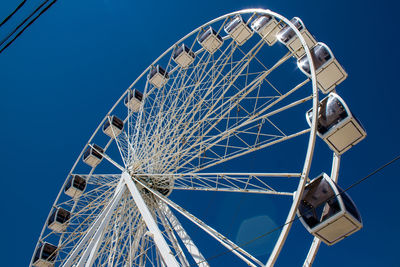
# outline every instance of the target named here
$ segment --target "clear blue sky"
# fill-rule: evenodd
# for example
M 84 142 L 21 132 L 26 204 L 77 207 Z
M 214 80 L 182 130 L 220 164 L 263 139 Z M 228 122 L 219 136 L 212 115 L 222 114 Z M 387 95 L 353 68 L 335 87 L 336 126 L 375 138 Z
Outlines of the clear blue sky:
M 166 49 L 190 31 L 208 21 L 226 13 L 246 8 L 268 8 L 289 18 L 299 16 L 317 39 L 328 44 L 349 74 L 348 78 L 341 86 L 340 92 L 367 129 L 368 137 L 343 156 L 339 180 L 343 189 L 400 153 L 398 116 L 400 91 L 398 80 L 398 63 L 400 59 L 397 50 L 399 38 L 397 25 L 398 7 L 389 1 L 291 1 L 245 1 L 205 0 L 200 2 L 180 1 L 145 1 L 111 0 L 59 1 L 37 21 L 13 44 L 0 55 L 0 111 L 2 115 L 0 137 L 0 154 L 2 205 L 0 225 L 1 237 L 1 266 L 24 266 L 28 264 L 40 231 L 51 205 L 75 159 L 99 122 L 118 97 L 143 70 Z M 314 266 L 399 266 L 397 242 L 400 237 L 397 197 L 399 185 L 400 162 L 398 162 L 349 191 L 363 216 L 364 227 L 361 231 L 332 247 L 322 245 Z M 263 211 L 243 211 L 240 206 L 251 205 L 253 200 L 223 195 L 218 197 L 218 208 L 210 212 L 209 207 L 214 204 L 212 196 L 202 207 L 194 207 L 197 202 L 192 200 L 186 204 L 202 216 L 208 214 L 212 223 L 225 230 L 232 239 L 241 240 L 239 227 L 243 222 L 243 229 L 251 229 L 247 224 L 256 223 L 273 227 L 274 223 Z M 296 222 L 276 266 L 301 266 L 312 239 L 299 222 Z M 2 19 L 14 9 L 19 1 L 0 1 L 0 18 Z M 255 246 L 249 249 L 262 257 L 271 247 L 270 241 L 264 240 L 261 245 L 266 245 L 264 251 Z M 270 201 L 263 204 L 272 213 L 279 214 L 283 208 Z M 229 266 L 226 255 L 209 263 L 216 266 Z M 0 30 L 0 38 L 17 22 L 12 21 Z M 209 257 L 222 250 L 212 251 L 205 248 Z M 330 162 L 315 162 L 329 168 Z M 207 246 L 207 238 L 201 244 Z M 36 1 L 30 1 L 32 7 Z

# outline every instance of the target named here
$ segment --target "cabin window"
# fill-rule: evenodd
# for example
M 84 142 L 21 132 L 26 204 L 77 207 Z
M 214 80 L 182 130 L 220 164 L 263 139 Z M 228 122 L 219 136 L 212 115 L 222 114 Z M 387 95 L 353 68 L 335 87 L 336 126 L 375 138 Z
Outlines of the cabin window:
M 343 104 L 339 100 L 339 99 L 334 96 L 330 95 L 321 102 L 318 120 L 318 130 L 320 134 L 324 134 L 327 132 L 333 127 L 338 124 L 342 120 L 349 116 L 348 115 Z
M 253 26 L 252 24 L 254 30 L 257 31 L 258 31 L 271 20 L 271 16 L 267 15 L 263 15 L 265 16 L 260 16 L 253 24 Z
M 312 182 L 312 183 L 306 186 L 301 203 L 300 202 L 299 209 L 300 213 L 303 217 L 303 219 L 307 224 L 311 228 L 328 219 L 337 213 L 341 210 L 337 197 L 335 194 L 328 181 L 320 177 Z
M 224 28 L 227 33 L 229 33 L 233 31 L 242 21 L 241 17 L 237 15 L 237 16 L 234 17 Z

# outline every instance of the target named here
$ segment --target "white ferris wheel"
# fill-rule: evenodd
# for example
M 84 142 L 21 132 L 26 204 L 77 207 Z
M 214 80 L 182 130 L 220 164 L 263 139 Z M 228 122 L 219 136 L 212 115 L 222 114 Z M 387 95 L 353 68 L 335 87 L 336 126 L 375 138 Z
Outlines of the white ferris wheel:
M 299 18 L 288 19 L 270 10 L 258 9 L 247 9 L 225 15 L 211 21 L 194 30 L 178 41 L 161 55 L 139 76 L 110 109 L 83 149 L 68 175 L 48 215 L 31 259 L 31 266 L 206 266 L 213 264 L 201 253 L 208 248 L 197 246 L 180 220 L 185 219 L 225 248 L 245 265 L 256 266 L 273 266 L 282 249 L 296 214 L 309 232 L 315 236 L 303 266 L 311 266 L 321 241 L 330 246 L 362 228 L 362 220 L 352 200 L 336 185 L 341 154 L 363 139 L 367 134 L 343 100 L 336 93 L 336 86 L 346 79 L 347 74 L 326 44 L 318 42 Z M 212 227 L 189 210 L 184 209 L 185 202 L 178 203 L 173 196 L 184 192 L 200 191 L 223 192 L 231 194 L 265 194 L 292 201 L 287 216 L 268 262 L 263 262 L 248 252 L 243 244 L 236 244 L 225 236 L 223 227 Z M 332 169 L 330 176 L 324 173 L 312 180 L 309 176 L 316 138 L 322 138 L 333 152 Z M 283 169 L 274 162 L 278 157 L 285 162 Z M 250 163 L 255 158 L 263 165 L 256 168 Z

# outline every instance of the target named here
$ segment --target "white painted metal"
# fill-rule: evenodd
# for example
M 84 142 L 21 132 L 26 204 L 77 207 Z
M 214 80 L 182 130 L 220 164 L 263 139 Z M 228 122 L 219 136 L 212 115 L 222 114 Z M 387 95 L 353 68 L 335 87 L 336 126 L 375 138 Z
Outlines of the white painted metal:
M 307 256 L 305 262 L 303 263 L 303 267 L 310 267 L 312 266 L 319 248 L 321 243 L 320 239 L 319 239 L 316 237 L 314 237 L 314 238 Z
M 171 243 L 175 251 L 177 256 L 179 259 L 181 266 L 189 267 L 190 265 L 178 241 L 173 231 L 171 226 L 166 218 L 164 213 L 161 210 L 159 206 L 157 206 L 154 211 L 155 211 L 160 219 L 166 232 Z
M 112 159 L 106 154 L 105 153 L 100 151 L 96 149 L 91 145 L 89 146 L 92 147 L 95 151 L 99 153 L 108 161 L 120 170 L 124 172 L 125 170 L 125 168 L 120 165 Z
M 123 219 L 121 215 L 121 212 L 119 212 L 117 216 L 118 216 L 118 219 L 116 219 L 116 223 L 114 223 L 113 230 L 113 232 L 111 240 L 111 248 L 108 259 L 108 266 L 110 266 L 110 267 L 114 265 L 114 261 L 116 256 L 118 239 L 121 234 L 121 222 Z
M 91 136 L 86 144 L 81 151 L 73 165 L 66 178 L 52 206 L 55 207 L 60 197 L 64 190 L 65 186 L 67 183 L 69 178 L 80 161 L 83 155 L 83 154 L 89 145 L 92 141 L 94 137 L 101 128 L 103 124 L 106 120 L 107 118 L 120 102 L 124 99 L 125 95 L 128 91 L 129 90 L 126 90 L 109 111 L 97 127 Z M 33 259 L 35 255 L 35 252 L 39 245 L 42 237 L 46 228 L 46 224 L 44 224 L 40 233 L 39 241 L 38 241 L 36 245 L 30 261 L 30 266 L 32 266 Z M 46 219 L 47 222 L 48 220 L 51 215 L 51 209 Z M 111 142 L 111 139 L 106 146 L 106 148 L 107 148 Z M 145 74 L 143 72 L 138 78 L 138 79 Z M 90 173 L 91 175 L 92 173 L 93 169 Z M 74 206 L 75 208 L 75 203 Z
M 157 245 L 157 247 L 165 263 L 168 267 L 175 266 L 179 266 L 163 236 L 143 199 L 141 195 L 133 181 L 131 177 L 127 172 L 123 172 L 121 176 L 128 188 L 136 204 L 136 205 L 140 212 L 149 230 L 154 237 L 154 241 Z
M 331 176 L 330 176 L 332 180 L 336 183 L 337 183 L 338 179 L 339 172 L 340 166 L 340 162 L 341 156 L 335 153 L 333 153 L 333 159 L 331 171 Z
M 196 263 L 198 267 L 209 267 L 209 264 L 190 237 L 172 212 L 167 205 L 163 204 L 161 206 L 162 211 L 168 219 L 171 224 L 173 228 L 180 238 L 188 251 L 191 255 Z
M 303 265 L 303 267 L 311 267 L 315 259 L 317 253 L 319 249 L 321 242 L 320 238 L 314 237 L 313 241 Z M 333 159 L 331 173 L 331 178 L 336 184 L 338 180 L 339 171 L 340 167 L 340 156 L 335 153 L 333 153 Z
M 92 246 L 90 251 L 88 250 L 86 251 L 90 252 L 89 256 L 88 256 L 86 261 L 84 257 L 83 256 L 77 265 L 76 267 L 83 266 L 88 267 L 92 266 L 96 258 L 98 250 L 101 244 L 101 241 L 104 235 L 104 227 L 101 232 L 97 231 L 96 233 L 101 233 L 96 236 L 96 237 L 92 238 L 92 239 L 90 244 L 94 246 Z
M 122 160 L 123 160 L 124 165 L 126 168 L 126 164 L 124 156 L 123 156 L 120 142 L 117 140 L 117 136 L 119 136 L 121 134 L 122 130 L 120 130 L 116 127 L 112 125 L 111 116 L 108 116 L 108 120 L 110 124 L 111 134 L 111 136 L 109 135 L 111 138 L 116 140 L 115 142 L 117 146 L 119 152 Z
M 74 249 L 71 253 L 68 258 L 65 262 L 63 266 L 68 267 L 72 266 L 75 261 L 78 254 L 85 246 L 89 240 L 91 238 L 97 234 L 101 234 L 100 227 L 101 231 L 109 221 L 110 217 L 112 213 L 111 212 L 115 207 L 120 199 L 124 190 L 124 185 L 122 178 L 115 190 L 114 196 L 109 203 L 99 215 L 89 230 Z M 81 257 L 84 261 L 81 261 L 79 267 L 83 265 L 89 252 L 91 252 L 91 248 L 96 244 L 92 243 L 87 247 L 84 254 Z
M 295 177 L 301 177 L 301 173 L 233 173 L 229 172 L 213 173 L 205 173 L 202 172 L 198 173 L 193 173 L 173 174 L 155 174 L 157 175 L 161 175 L 161 176 L 165 175 L 180 176 L 180 177 L 185 176 L 200 176 L 198 177 L 205 176 L 221 176 L 219 177 L 226 176 L 245 176 L 266 177 L 286 177 L 290 178 Z
M 311 55 L 310 50 L 306 41 L 301 34 L 293 24 L 287 19 L 271 11 L 271 15 L 281 19 L 293 29 L 297 37 L 300 41 L 307 56 L 309 60 L 312 80 L 313 102 L 313 110 L 314 108 L 313 116 L 311 124 L 311 129 L 307 151 L 306 159 L 304 165 L 302 174 L 294 199 L 284 226 L 279 237 L 277 242 L 265 266 L 274 266 L 275 263 L 286 239 L 296 214 L 297 209 L 300 202 L 300 199 L 304 189 L 308 176 L 311 165 L 314 149 L 315 144 L 317 120 L 316 115 L 317 113 L 315 109 L 318 107 L 318 92 L 316 80 L 316 75 L 313 61 Z
M 116 197 L 113 201 L 106 214 L 104 214 L 104 218 L 92 238 L 90 243 L 80 257 L 81 257 L 76 267 L 80 267 L 83 266 L 88 267 L 92 266 L 96 259 L 97 253 L 102 241 L 104 234 L 105 227 L 109 224 L 113 211 L 118 203 L 125 189 L 124 184 L 121 189 L 118 193 Z
M 173 190 L 191 190 L 210 191 L 233 192 L 264 194 L 283 195 L 292 196 L 293 192 L 283 192 L 275 190 L 272 186 L 269 185 L 267 178 L 275 178 L 270 180 L 285 180 L 289 177 L 300 177 L 301 174 L 287 173 L 280 174 L 276 173 L 273 174 L 261 173 L 192 173 L 191 174 L 177 175 L 174 176 L 174 184 L 172 187 Z
M 140 224 L 140 226 L 136 232 L 134 237 L 133 240 L 134 243 L 131 246 L 129 256 L 130 254 L 129 266 L 132 266 L 132 264 L 134 261 L 134 253 L 138 250 L 139 246 L 139 243 L 146 230 L 146 226 L 144 222 Z
M 191 105 L 190 101 L 185 102 L 180 109 L 176 108 L 178 104 L 178 97 L 171 103 L 171 109 L 161 101 L 159 102 L 161 106 L 160 111 L 170 110 L 171 120 L 165 125 L 158 124 L 157 121 L 161 121 L 165 113 L 160 112 L 148 122 L 143 121 L 148 118 L 148 110 L 144 109 L 144 102 L 136 114 L 128 113 L 127 140 L 124 132 L 115 139 L 126 168 L 132 171 L 137 170 L 144 166 L 148 166 L 147 172 L 165 175 L 180 175 L 180 173 L 195 173 L 200 170 L 208 168 L 272 145 L 289 140 L 300 135 L 310 133 L 309 143 L 306 160 L 300 179 L 299 188 L 304 187 L 304 181 L 311 162 L 312 150 L 315 139 L 314 128 L 315 124 L 314 120 L 311 128 L 295 133 L 286 133 L 279 128 L 268 118 L 312 99 L 314 104 L 317 97 L 313 78 L 313 95 L 288 104 L 275 110 L 270 109 L 293 92 L 302 87 L 305 83 L 288 93 L 281 93 L 275 88 L 278 98 L 271 98 L 272 104 L 262 107 L 254 117 L 244 117 L 243 123 L 235 126 L 234 130 L 227 128 L 208 140 L 200 139 L 191 145 L 189 149 L 179 149 L 179 142 L 166 142 L 166 138 L 162 140 L 163 129 L 168 129 L 175 134 L 181 125 L 174 124 L 174 120 L 183 114 L 182 121 L 194 122 L 195 114 L 199 112 L 201 105 L 206 104 L 207 98 L 213 94 L 212 89 L 205 93 L 203 98 L 198 99 L 198 105 L 189 112 Z M 211 86 L 215 88 L 221 87 L 220 95 L 210 104 L 208 112 L 204 113 L 204 117 L 195 124 L 184 126 L 181 134 L 186 136 L 186 141 L 195 136 L 191 135 L 189 139 L 189 134 L 202 131 L 202 135 L 207 136 L 208 132 L 202 129 L 206 123 L 211 122 L 208 126 L 212 128 L 222 121 L 236 106 L 231 104 L 228 108 L 227 102 L 222 102 L 226 97 L 228 90 L 234 88 L 236 79 L 241 76 L 250 76 L 247 68 L 251 60 L 257 61 L 256 55 L 264 43 L 261 39 L 257 45 L 246 54 L 240 62 L 230 62 L 230 54 L 236 50 L 234 43 L 229 44 L 225 50 L 217 52 L 222 54 L 215 59 L 206 53 L 199 54 L 199 60 L 202 59 L 211 66 L 210 70 L 199 69 L 198 73 L 199 77 L 190 77 L 180 85 L 183 93 L 186 86 L 194 86 L 194 90 L 184 98 L 187 99 L 196 99 L 200 96 L 196 93 L 205 90 L 200 86 L 205 83 L 204 77 L 210 77 Z M 260 123 L 267 120 L 280 133 L 274 135 L 271 140 L 266 141 L 257 147 L 248 144 L 233 154 L 223 154 L 204 165 L 193 166 L 191 160 L 201 154 L 203 146 L 209 149 L 232 136 L 246 132 L 252 124 Z M 202 229 L 211 235 L 227 248 L 231 250 L 247 263 L 251 265 L 263 265 L 254 257 L 243 251 L 232 242 L 183 209 L 175 204 L 173 207 L 183 214 Z M 268 82 L 267 76 L 280 65 L 290 58 L 290 54 L 287 54 L 273 66 L 263 72 L 256 78 L 244 87 L 239 89 L 237 94 L 231 97 L 236 98 L 240 101 L 248 97 L 249 93 L 257 91 L 262 83 Z M 90 183 L 106 187 L 103 191 L 97 188 L 99 197 L 102 193 L 106 199 L 109 195 L 108 187 L 115 188 L 115 177 L 110 175 L 93 175 L 93 168 L 87 176 Z M 233 15 L 246 13 L 269 14 L 286 22 L 281 16 L 268 10 L 250 9 L 225 15 L 202 26 L 202 28 Z M 229 83 L 218 78 L 218 66 L 226 67 L 230 65 L 234 66 L 225 74 L 230 77 Z M 178 171 L 176 163 L 171 158 L 179 151 L 185 161 L 185 165 Z M 161 100 L 162 90 L 158 91 L 151 87 L 147 93 L 147 82 L 143 93 L 145 97 L 151 94 Z M 95 203 L 85 204 L 84 209 L 77 211 L 83 214 L 96 205 L 102 205 L 100 196 Z M 143 248 L 140 243 L 129 245 L 130 255 Z M 125 168 L 103 153 L 104 157 L 120 170 L 124 172 Z M 128 89 L 133 88 L 137 81 L 149 72 L 149 66 Z M 151 188 L 147 188 L 164 201 L 169 200 Z M 108 113 L 110 114 L 126 95 L 127 90 Z M 105 118 L 85 146 L 84 151 L 104 122 Z M 199 32 L 200 27 L 177 42 L 180 43 L 189 36 Z M 150 163 L 143 159 L 144 154 L 153 155 Z M 136 226 L 133 232 L 139 236 L 144 236 L 140 232 L 140 227 Z M 91 192 L 86 192 L 75 201 L 82 201 Z M 162 54 L 152 65 L 169 53 L 173 47 Z M 197 78 L 197 82 L 193 84 L 185 83 L 193 78 Z M 75 247 L 73 236 L 66 239 Z M 243 186 L 236 192 L 245 192 L 247 187 Z M 180 74 L 179 68 L 173 70 L 175 76 Z M 283 245 L 285 238 L 279 240 L 279 246 Z M 143 131 L 143 127 L 150 126 L 149 131 Z M 177 86 L 171 78 L 171 87 Z M 172 162 L 161 167 L 168 159 Z M 192 256 L 197 257 L 199 252 L 193 252 Z M 158 252 L 161 253 L 160 244 L 157 244 Z M 151 142 L 151 146 L 143 147 L 147 143 Z M 77 163 L 75 163 L 71 171 L 72 174 Z M 140 254 L 141 260 L 145 260 L 143 254 Z M 281 192 L 267 189 L 277 194 Z M 137 189 L 130 178 L 131 185 Z M 40 239 L 45 238 L 42 231 Z M 89 227 L 88 227 L 88 231 L 96 231 Z M 273 253 L 277 257 L 279 250 Z M 261 179 L 255 175 L 254 180 Z M 141 194 L 137 191 L 136 198 Z M 146 242 L 152 242 L 148 237 Z M 134 261 L 131 257 L 129 264 Z M 105 149 L 113 140 L 110 140 Z M 288 228 L 283 231 L 287 234 Z M 161 155 L 167 155 L 164 159 Z M 97 211 L 91 211 L 95 215 Z M 59 200 L 57 196 L 55 203 Z M 148 208 L 145 204 L 141 206 Z M 164 262 L 158 263 L 162 266 Z M 128 141 L 124 145 L 124 140 Z M 216 116 L 221 113 L 220 117 Z
M 158 198 L 162 201 L 170 206 L 180 213 L 199 227 L 231 251 L 244 261 L 251 266 L 257 266 L 253 262 L 258 263 L 256 264 L 262 265 L 262 263 L 257 259 L 240 247 L 214 229 L 209 226 L 199 219 L 169 199 L 156 192 L 140 181 L 132 177 L 135 181 L 148 190 L 154 194 Z M 252 261 L 248 260 L 251 259 Z

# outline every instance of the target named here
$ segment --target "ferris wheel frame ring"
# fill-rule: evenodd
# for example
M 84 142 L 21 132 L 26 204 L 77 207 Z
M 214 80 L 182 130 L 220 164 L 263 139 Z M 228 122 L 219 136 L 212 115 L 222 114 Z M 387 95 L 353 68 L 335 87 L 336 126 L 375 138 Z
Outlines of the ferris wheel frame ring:
M 232 16 L 247 13 L 253 13 L 269 15 L 278 18 L 287 24 L 295 33 L 302 45 L 309 61 L 311 73 L 313 106 L 313 114 L 311 123 L 309 139 L 307 148 L 306 157 L 298 186 L 288 215 L 285 224 L 267 264 L 267 266 L 273 266 L 284 244 L 290 229 L 292 222 L 295 217 L 297 208 L 306 183 L 311 165 L 314 149 L 316 137 L 317 113 L 319 103 L 318 100 L 318 90 L 316 77 L 316 73 L 310 50 L 304 38 L 298 29 L 288 19 L 281 15 L 268 9 L 246 9 L 230 13 L 219 17 L 197 28 L 179 40 L 163 53 L 146 68 L 128 88 L 115 103 L 102 120 L 82 150 L 67 177 L 52 206 L 55 207 L 64 187 L 83 154 L 85 150 L 89 145 L 105 121 L 115 108 L 124 98 L 133 87 L 135 83 L 145 75 L 146 75 L 151 68 L 155 64 L 168 53 L 178 44 L 180 43 L 200 29 L 222 19 Z M 46 226 L 45 224 L 40 235 L 42 236 Z M 51 214 L 51 210 L 47 217 L 46 221 L 48 220 Z M 34 252 L 38 247 L 39 241 L 37 242 Z M 31 264 L 34 256 L 32 254 Z

